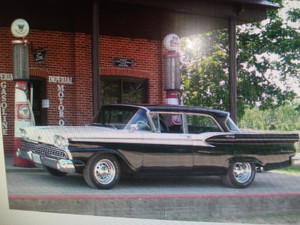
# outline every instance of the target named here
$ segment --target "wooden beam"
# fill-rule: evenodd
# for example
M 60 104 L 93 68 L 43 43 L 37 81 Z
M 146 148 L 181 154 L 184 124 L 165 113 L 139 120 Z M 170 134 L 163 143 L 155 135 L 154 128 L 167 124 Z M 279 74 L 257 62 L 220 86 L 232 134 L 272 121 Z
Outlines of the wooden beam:
M 236 123 L 237 119 L 237 80 L 236 51 L 236 19 L 232 17 L 229 21 L 229 72 L 229 98 L 230 96 L 229 105 L 231 117 Z
M 100 87 L 99 70 L 99 5 L 98 0 L 93 0 L 92 13 L 92 33 L 91 37 L 92 47 L 92 87 L 93 107 L 93 112 L 94 114 L 98 112 L 100 105 L 99 91 Z

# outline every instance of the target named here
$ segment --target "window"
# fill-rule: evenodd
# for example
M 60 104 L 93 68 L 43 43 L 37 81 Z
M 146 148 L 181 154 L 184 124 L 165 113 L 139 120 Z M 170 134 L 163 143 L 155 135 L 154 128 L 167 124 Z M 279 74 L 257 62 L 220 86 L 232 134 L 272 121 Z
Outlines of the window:
M 232 119 L 228 116 L 225 123 L 228 129 L 232 132 L 238 132 L 240 131 L 236 124 L 232 121 Z
M 124 129 L 131 129 L 131 126 L 134 125 L 136 130 L 145 131 L 150 131 L 151 129 L 146 113 L 146 110 L 142 109 L 140 109 L 132 118 L 129 122 Z
M 101 77 L 100 84 L 100 94 L 101 92 L 100 98 L 101 104 L 115 104 L 119 103 L 134 104 L 143 104 L 147 103 L 147 83 L 148 83 L 146 79 L 128 78 L 123 78 L 110 76 L 108 77 Z
M 104 107 L 94 119 L 92 123 L 94 124 L 92 125 L 98 125 L 98 124 L 103 126 L 112 127 L 119 129 L 123 129 L 130 120 L 135 114 L 137 110 L 136 108 L 126 107 Z
M 182 133 L 184 132 L 183 125 L 182 114 L 176 113 L 151 113 L 151 116 L 154 124 L 159 132 L 166 133 Z
M 221 130 L 220 128 L 212 118 L 207 116 L 202 115 L 190 114 L 186 115 L 186 116 L 188 131 L 190 133 L 196 134 L 200 133 L 209 132 L 220 132 Z

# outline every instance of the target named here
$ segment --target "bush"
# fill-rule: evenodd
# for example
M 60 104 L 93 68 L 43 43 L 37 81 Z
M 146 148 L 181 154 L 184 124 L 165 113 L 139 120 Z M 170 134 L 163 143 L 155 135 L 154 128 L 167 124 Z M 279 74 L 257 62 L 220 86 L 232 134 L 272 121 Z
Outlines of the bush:
M 238 123 L 241 129 L 269 130 L 286 131 L 300 131 L 300 113 L 299 108 L 292 105 L 284 105 L 273 109 L 263 110 L 263 111 L 256 108 L 246 110 L 244 116 L 240 119 Z
M 296 107 L 292 105 L 284 105 L 274 109 L 262 110 L 256 109 L 258 108 L 250 109 L 246 110 L 244 116 L 240 119 L 238 123 L 240 128 L 243 129 L 265 130 L 288 131 L 298 132 L 300 135 L 300 104 Z M 300 152 L 300 144 L 296 143 L 295 145 L 297 152 Z

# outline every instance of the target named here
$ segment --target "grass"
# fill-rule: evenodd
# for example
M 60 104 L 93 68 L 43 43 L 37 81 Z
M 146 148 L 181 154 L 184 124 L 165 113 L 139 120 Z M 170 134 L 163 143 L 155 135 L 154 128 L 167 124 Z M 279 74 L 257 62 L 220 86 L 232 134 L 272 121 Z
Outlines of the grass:
M 284 174 L 291 175 L 300 176 L 300 165 L 296 165 L 298 166 L 291 166 L 286 168 L 274 170 L 274 172 L 282 173 Z M 296 143 L 295 144 L 296 153 L 300 153 L 300 143 L 298 142 Z M 300 134 L 299 135 L 300 137 Z
M 300 165 L 296 165 L 298 166 L 293 166 L 282 169 L 274 170 L 276 172 L 283 173 L 289 175 L 291 175 L 300 176 Z

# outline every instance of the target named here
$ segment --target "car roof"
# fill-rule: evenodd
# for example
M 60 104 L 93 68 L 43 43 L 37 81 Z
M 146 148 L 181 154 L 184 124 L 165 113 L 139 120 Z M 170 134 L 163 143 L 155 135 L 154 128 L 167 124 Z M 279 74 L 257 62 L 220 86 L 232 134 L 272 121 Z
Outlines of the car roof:
M 192 106 L 172 105 L 146 105 L 140 104 L 142 105 L 124 104 L 110 104 L 108 105 L 104 105 L 105 107 L 109 106 L 120 107 L 132 107 L 145 108 L 151 111 L 156 111 L 173 112 L 177 112 L 196 113 L 200 113 L 212 115 L 219 117 L 226 117 L 230 115 L 229 112 L 220 110 L 211 109 L 196 107 Z

